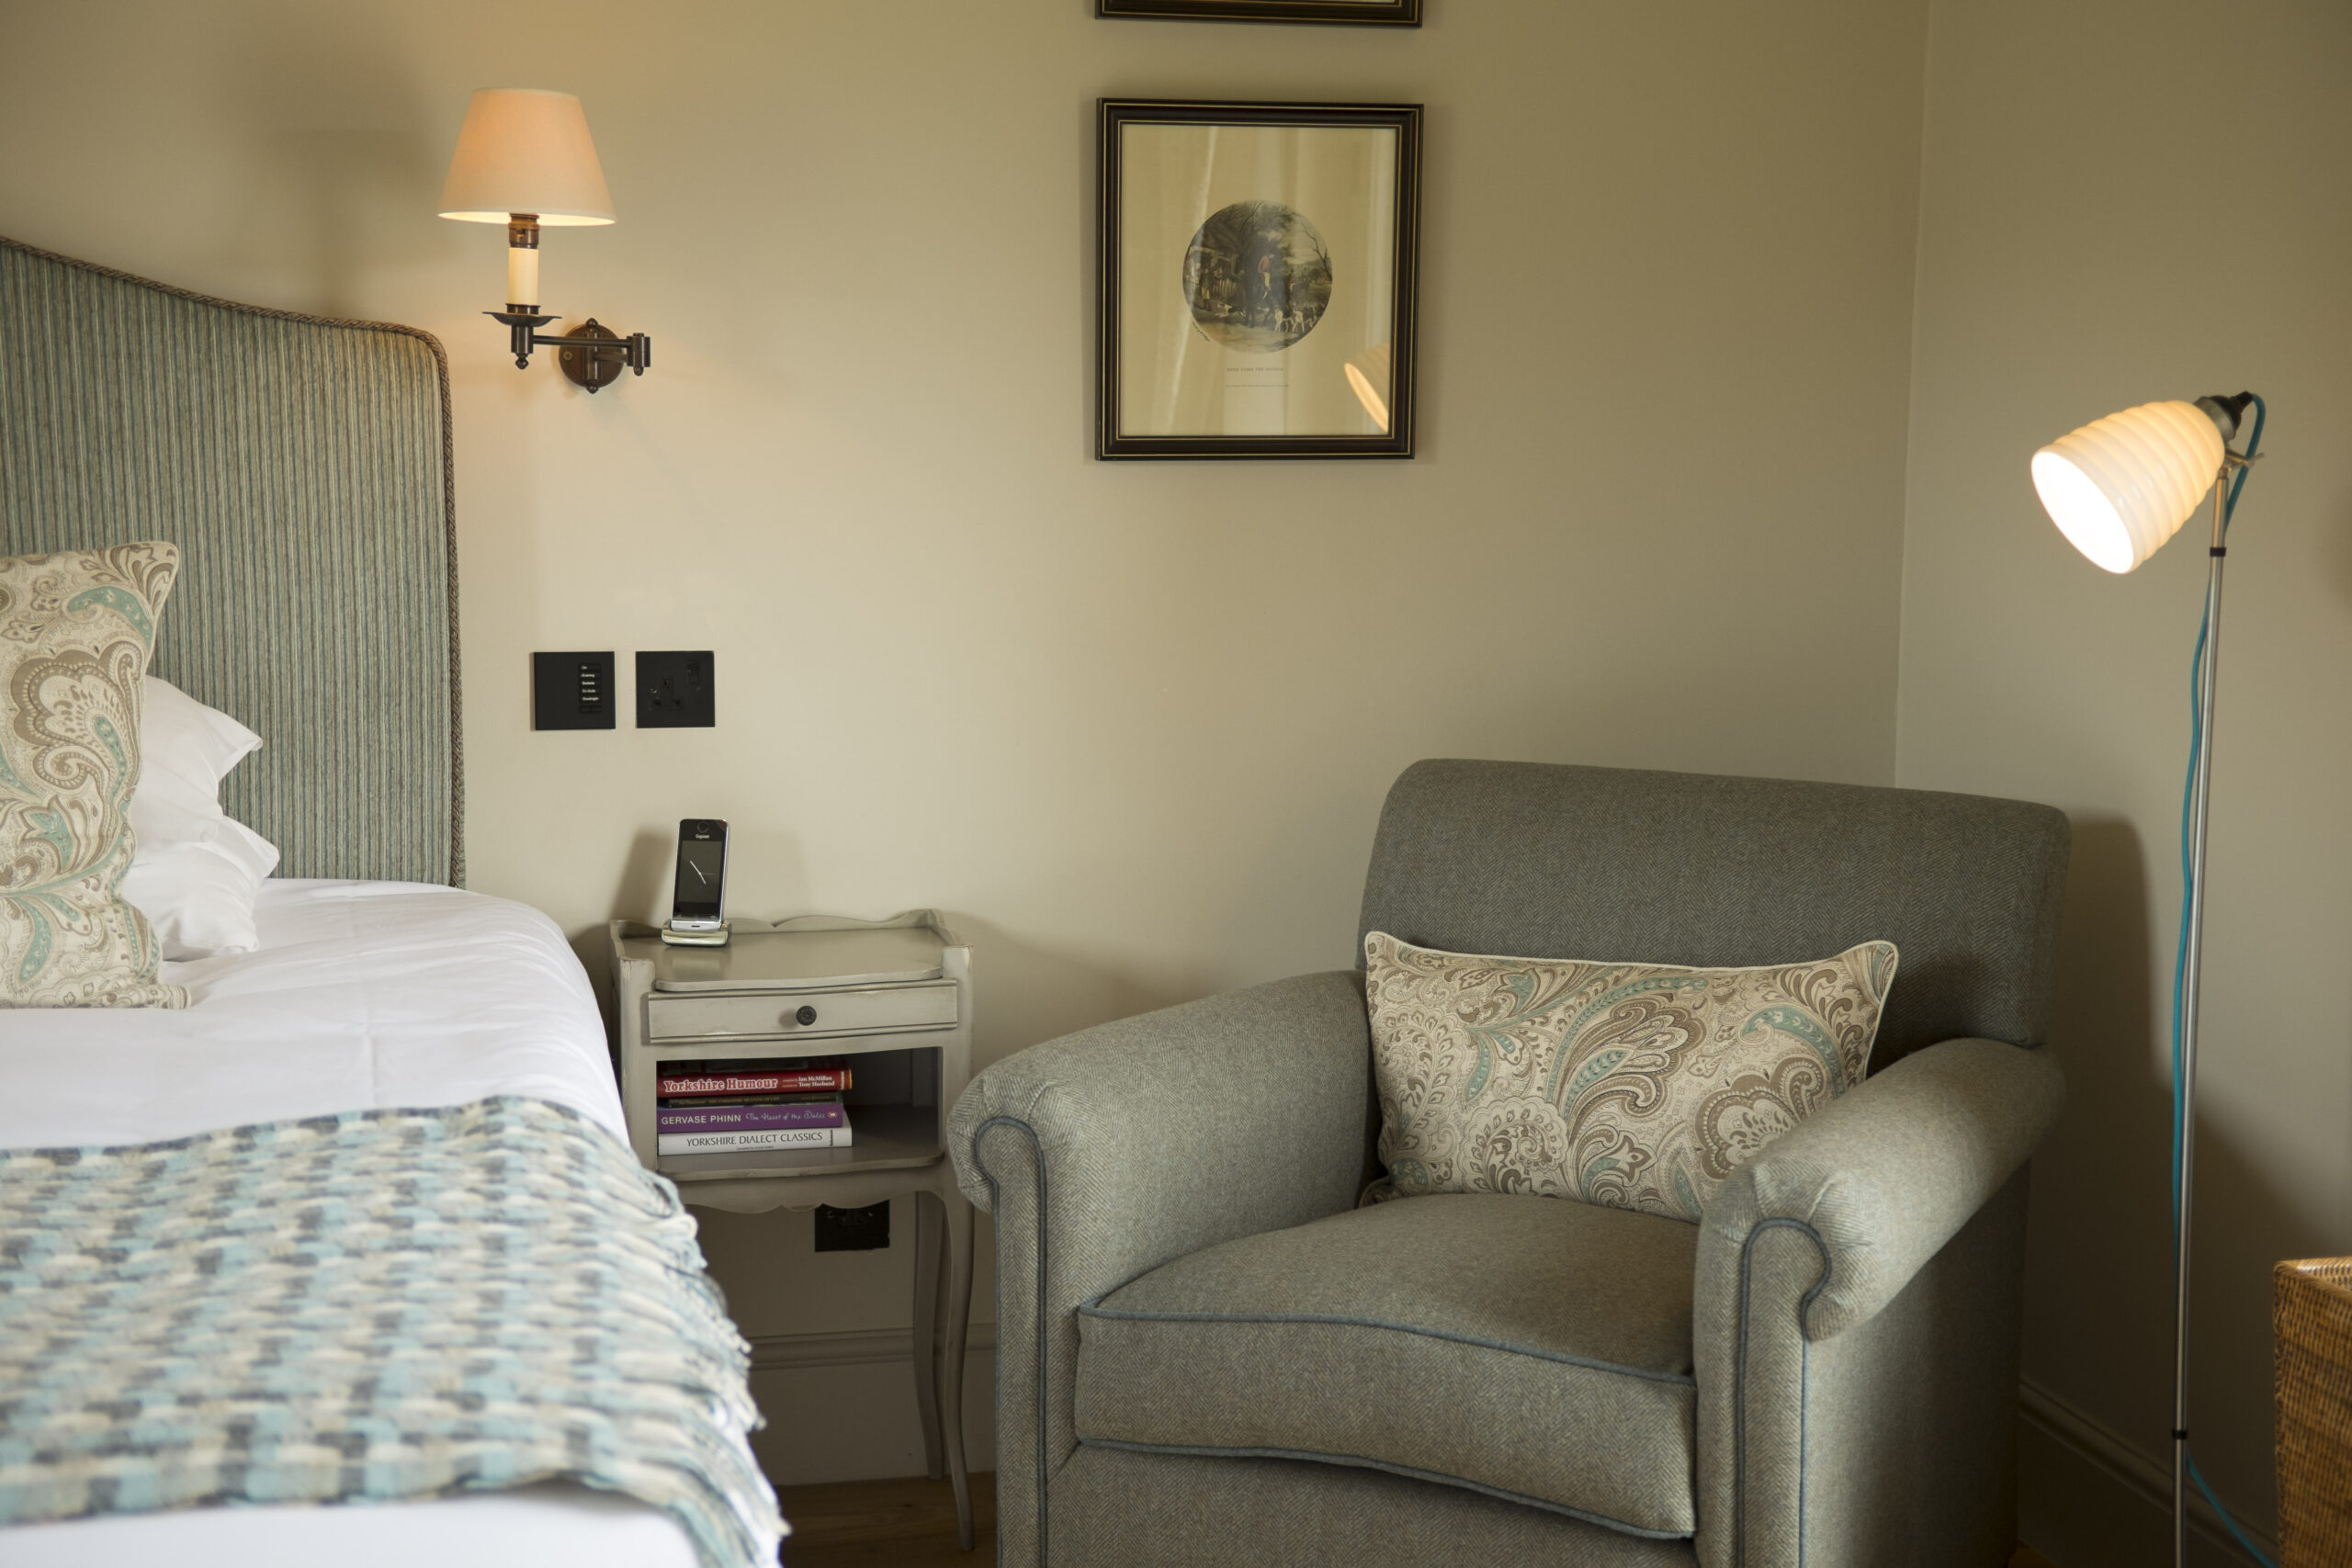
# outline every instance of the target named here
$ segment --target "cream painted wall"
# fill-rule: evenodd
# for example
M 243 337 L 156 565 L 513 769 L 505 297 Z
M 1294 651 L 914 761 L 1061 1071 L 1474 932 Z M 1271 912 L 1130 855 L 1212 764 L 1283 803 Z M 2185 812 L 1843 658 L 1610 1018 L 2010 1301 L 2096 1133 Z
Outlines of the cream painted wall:
M 52 5 L 0 0 L 0 232 L 174 282 L 269 305 L 402 320 L 442 334 L 456 374 L 472 885 L 543 907 L 583 941 L 610 915 L 656 912 L 676 818 L 714 813 L 736 823 L 735 907 L 758 913 L 943 906 L 977 945 L 982 1059 L 1100 1020 L 1291 972 L 1347 964 L 1365 853 L 1385 784 L 1415 757 L 1467 753 L 1882 782 L 1893 778 L 1896 617 L 1926 0 L 1626 6 L 1587 0 L 1435 0 L 1418 32 L 1095 21 L 1086 0 L 621 4 L 399 0 Z M 1102 464 L 1090 460 L 1093 98 L 1138 93 L 1427 103 L 1421 457 L 1408 464 Z M 499 231 L 431 215 L 468 90 L 479 85 L 560 85 L 584 96 L 623 221 L 546 237 L 548 307 L 655 334 L 656 369 L 592 400 L 543 366 L 518 375 L 479 314 L 503 294 Z M 714 648 L 721 718 L 716 730 L 535 735 L 526 727 L 530 649 Z M 715 1249 L 755 1333 L 903 1324 L 901 1256 L 809 1258 L 802 1219 L 729 1228 Z
M 1898 781 L 2052 800 L 2078 825 L 2052 1040 L 2070 1073 L 2072 1104 L 2035 1168 L 2026 1374 L 2157 1458 L 2171 1423 L 2165 1016 L 2179 885 L 2177 843 L 2190 654 L 2207 568 L 2199 523 L 2134 576 L 2110 579 L 2076 557 L 2041 516 L 2026 473 L 2037 445 L 2090 418 L 2138 401 L 2254 388 L 2274 416 L 2233 532 L 2221 676 L 2196 1216 L 2192 1431 L 2208 1477 L 2264 1529 L 2272 1519 L 2268 1268 L 2275 1259 L 2352 1250 L 2352 1029 L 2340 998 L 2352 961 L 2352 712 L 2344 700 L 2352 645 L 2352 11 L 2325 0 L 2217 8 L 2186 0 L 1939 0 L 1930 47 L 1903 619 Z M 2132 1543 L 2154 1509 L 2082 1516 L 2080 1494 L 2028 1467 L 2026 1537 L 2067 1564 L 2158 1561 Z

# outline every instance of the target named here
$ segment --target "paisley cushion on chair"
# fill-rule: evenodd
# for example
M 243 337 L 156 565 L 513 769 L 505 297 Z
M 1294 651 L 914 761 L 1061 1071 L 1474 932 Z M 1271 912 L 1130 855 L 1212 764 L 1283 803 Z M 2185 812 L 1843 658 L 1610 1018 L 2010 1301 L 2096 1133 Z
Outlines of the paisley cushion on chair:
M 158 981 L 159 948 L 146 919 L 119 895 L 135 849 L 128 811 L 139 778 L 141 682 L 153 644 L 156 621 L 179 569 L 179 550 L 166 542 L 0 559 L 0 1006 L 184 1007 L 186 989 Z
M 1569 1198 L 1695 1222 L 1714 1188 L 1777 1135 L 1862 1079 L 1899 955 L 1892 942 L 1870 942 L 1817 963 L 1724 969 L 1466 955 L 1423 949 L 1375 931 L 1365 938 L 1367 998 L 1383 1123 L 1378 1150 L 1389 1175 L 1374 1197 L 1448 1192 L 1522 1193 Z

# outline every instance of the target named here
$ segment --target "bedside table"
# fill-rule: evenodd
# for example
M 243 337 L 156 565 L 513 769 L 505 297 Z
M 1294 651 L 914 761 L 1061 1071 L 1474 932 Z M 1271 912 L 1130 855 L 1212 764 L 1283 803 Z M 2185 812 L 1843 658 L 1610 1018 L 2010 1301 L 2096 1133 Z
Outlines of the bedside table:
M 814 915 L 775 923 L 737 919 L 727 947 L 667 946 L 651 926 L 615 919 L 609 928 L 619 1032 L 618 1070 L 631 1145 L 643 1164 L 673 1180 L 687 1203 L 746 1213 L 820 1204 L 856 1209 L 899 1195 L 915 1197 L 913 1341 L 917 1395 L 929 1474 L 952 1478 L 963 1547 L 974 1541 L 960 1404 L 972 1274 L 973 1213 L 945 1156 L 945 1118 L 968 1080 L 971 1019 L 970 953 L 930 910 L 914 910 L 877 922 Z M 853 1087 L 844 1098 L 854 1142 L 848 1147 L 657 1156 L 656 1078 L 662 1065 L 695 1059 L 852 1057 Z M 944 1357 L 934 1357 L 944 1258 L 946 1304 Z

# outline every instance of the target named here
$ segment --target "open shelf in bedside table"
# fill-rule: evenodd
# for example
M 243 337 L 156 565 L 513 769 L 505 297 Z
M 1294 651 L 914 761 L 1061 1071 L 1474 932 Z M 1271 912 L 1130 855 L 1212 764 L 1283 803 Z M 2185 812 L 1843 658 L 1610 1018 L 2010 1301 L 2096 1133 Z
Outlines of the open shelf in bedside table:
M 940 1057 L 954 1026 L 945 1022 L 927 1027 L 885 1027 L 788 1035 L 679 1034 L 646 1043 L 639 1051 L 656 1068 L 677 1061 L 849 1058 L 907 1056 L 902 1085 L 910 1099 L 903 1102 L 862 1102 L 855 1097 L 869 1089 L 854 1089 L 845 1111 L 855 1140 L 847 1147 L 656 1156 L 654 1169 L 680 1183 L 792 1178 L 910 1168 L 943 1160 L 940 1080 L 949 1065 Z M 766 991 L 726 998 L 725 1005 L 748 1004 L 791 1017 L 806 997 L 822 997 L 831 1003 L 857 994 L 831 985 L 808 991 Z M 881 992 L 933 991 L 944 985 L 951 1000 L 956 990 L 951 981 L 915 987 L 875 987 Z M 649 1011 L 664 1004 L 659 997 L 649 998 Z

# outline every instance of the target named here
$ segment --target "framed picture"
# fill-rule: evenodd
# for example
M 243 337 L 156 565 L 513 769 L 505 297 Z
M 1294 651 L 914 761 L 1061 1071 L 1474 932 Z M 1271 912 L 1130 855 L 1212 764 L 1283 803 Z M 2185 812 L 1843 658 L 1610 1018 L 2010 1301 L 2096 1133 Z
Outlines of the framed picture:
M 1423 0 L 1095 0 L 1098 17 L 1135 17 L 1178 19 L 1373 25 L 1419 27 Z
M 1421 106 L 1102 99 L 1099 104 L 1101 184 L 1097 457 L 1105 458 L 1411 457 L 1414 449 L 1415 288 Z

